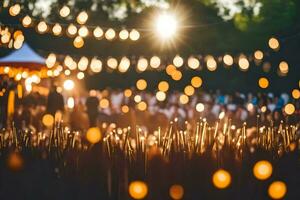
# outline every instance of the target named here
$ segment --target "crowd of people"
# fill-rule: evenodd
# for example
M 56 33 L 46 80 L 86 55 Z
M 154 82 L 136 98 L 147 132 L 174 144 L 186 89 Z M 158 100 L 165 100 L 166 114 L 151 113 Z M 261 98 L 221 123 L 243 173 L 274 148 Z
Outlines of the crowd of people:
M 292 98 L 287 94 L 259 93 L 255 94 L 249 93 L 247 94 L 238 92 L 231 94 L 224 94 L 220 91 L 199 91 L 195 94 L 182 102 L 181 97 L 183 93 L 176 91 L 166 93 L 166 97 L 164 101 L 159 101 L 155 93 L 134 90 L 136 89 L 118 90 L 107 89 L 100 91 L 90 90 L 89 95 L 74 97 L 65 94 L 53 86 L 50 90 L 48 96 L 44 96 L 36 92 L 31 92 L 20 99 L 16 98 L 14 113 L 11 120 L 7 120 L 3 117 L 6 110 L 8 98 L 3 95 L 0 97 L 1 101 L 1 127 L 5 127 L 8 121 L 13 122 L 18 128 L 29 127 L 40 130 L 44 128 L 41 122 L 43 115 L 48 113 L 54 116 L 59 110 L 63 115 L 64 122 L 74 130 L 86 130 L 90 127 L 99 126 L 104 123 L 114 123 L 119 127 L 136 126 L 134 125 L 144 126 L 147 130 L 152 131 L 159 126 L 163 128 L 168 126 L 168 122 L 176 118 L 182 127 L 186 121 L 194 123 L 201 118 L 205 118 L 209 123 L 213 123 L 221 119 L 231 119 L 233 125 L 240 127 L 245 121 L 248 127 L 252 127 L 258 125 L 272 125 L 277 126 L 281 123 L 292 124 L 297 124 L 300 120 L 300 105 L 299 101 Z M 294 114 L 288 115 L 284 110 L 284 106 L 291 101 L 296 108 Z M 73 105 L 69 105 L 70 98 L 72 98 Z

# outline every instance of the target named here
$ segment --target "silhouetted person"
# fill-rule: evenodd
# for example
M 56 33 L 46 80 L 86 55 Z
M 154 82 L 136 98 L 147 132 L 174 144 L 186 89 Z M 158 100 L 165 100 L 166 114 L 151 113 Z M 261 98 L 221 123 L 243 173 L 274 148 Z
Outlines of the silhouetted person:
M 62 94 L 58 93 L 56 90 L 56 86 L 52 86 L 50 91 L 48 95 L 47 102 L 47 112 L 53 115 L 59 110 L 60 111 L 64 111 L 64 100 Z
M 98 114 L 98 108 L 99 102 L 98 98 L 94 95 L 92 94 L 86 99 L 87 115 L 88 113 L 89 122 L 89 126 L 92 127 L 96 126 L 97 122 Z

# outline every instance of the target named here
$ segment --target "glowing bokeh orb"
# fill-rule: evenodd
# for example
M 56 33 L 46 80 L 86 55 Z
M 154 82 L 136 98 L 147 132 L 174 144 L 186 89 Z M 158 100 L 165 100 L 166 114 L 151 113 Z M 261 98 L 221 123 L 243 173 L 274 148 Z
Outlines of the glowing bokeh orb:
M 250 65 L 248 59 L 245 57 L 240 57 L 238 63 L 241 70 L 244 71 L 248 70 L 248 69 Z
M 14 153 L 10 153 L 7 160 L 7 165 L 10 170 L 14 171 L 18 171 L 22 169 L 24 164 L 23 158 L 22 157 L 19 153 L 13 152 Z
M 256 51 L 255 51 L 254 55 L 255 59 L 260 60 L 262 60 L 264 55 L 262 51 L 258 50 Z
M 133 41 L 137 41 L 140 37 L 140 33 L 135 29 L 131 30 L 131 31 L 129 35 L 129 38 Z
M 147 87 L 147 82 L 143 79 L 141 79 L 137 81 L 136 84 L 137 89 L 141 90 L 145 90 Z
M 231 176 L 229 172 L 225 170 L 221 169 L 218 170 L 213 174 L 212 181 L 215 187 L 217 187 L 219 189 L 224 189 L 228 187 L 230 185 L 231 181 Z
M 126 97 L 130 97 L 132 95 L 132 91 L 130 89 L 126 89 L 124 92 L 124 96 Z
M 179 67 L 181 67 L 184 63 L 184 62 L 183 58 L 178 55 L 176 55 L 173 60 L 173 62 L 174 66 Z
M 53 26 L 52 31 L 55 36 L 56 36 L 60 35 L 62 31 L 62 29 L 61 25 L 60 25 L 57 23 Z
M 284 110 L 287 115 L 292 115 L 295 111 L 295 106 L 293 104 L 289 103 L 285 105 Z
M 268 191 L 269 196 L 273 199 L 282 199 L 285 195 L 287 191 L 287 188 L 285 183 L 281 181 L 276 181 L 274 182 L 269 186 Z
M 189 59 L 188 57 L 188 63 L 187 63 L 189 68 L 194 69 L 196 69 L 200 67 L 200 63 L 198 59 L 194 57 L 190 57 Z
M 189 85 L 184 88 L 184 93 L 188 96 L 192 96 L 195 92 L 194 86 L 193 88 L 191 85 Z
M 101 99 L 99 103 L 100 107 L 104 109 L 109 107 L 109 103 L 110 104 L 108 99 L 104 98 L 105 99 Z
M 74 36 L 77 32 L 77 27 L 75 25 L 71 24 L 70 24 L 67 29 L 67 33 L 71 36 Z
M 225 65 L 229 66 L 233 65 L 233 63 L 234 61 L 232 56 L 228 54 L 227 54 L 223 56 L 223 61 Z
M 164 101 L 166 98 L 166 93 L 162 91 L 158 91 L 156 94 L 156 99 L 159 101 Z
M 280 73 L 285 74 L 287 74 L 289 70 L 289 67 L 287 62 L 286 61 L 282 61 L 279 63 L 279 67 Z
M 159 57 L 155 56 L 153 56 L 150 60 L 150 66 L 155 69 L 159 67 L 161 65 L 161 61 Z
M 138 71 L 142 72 L 146 70 L 148 66 L 148 60 L 145 58 L 139 58 L 137 65 L 137 67 Z
M 45 23 L 47 22 L 42 21 L 38 23 L 37 28 L 38 32 L 41 33 L 45 33 L 47 31 L 48 27 L 49 26 Z
M 86 139 L 92 144 L 98 143 L 101 140 L 102 136 L 100 129 L 96 127 L 93 127 L 89 128 L 86 134 Z
M 97 59 L 98 58 L 94 58 L 91 60 L 90 67 L 91 71 L 95 73 L 97 73 L 101 72 L 102 68 L 102 64 L 101 60 Z
M 300 90 L 298 89 L 293 89 L 292 92 L 292 97 L 295 99 L 299 99 L 300 97 Z
M 88 15 L 87 12 L 83 11 L 79 13 L 76 19 L 79 24 L 85 24 L 88 19 Z
M 118 60 L 115 58 L 109 58 L 107 61 L 107 66 L 112 69 L 116 69 L 118 66 Z
M 256 178 L 260 180 L 265 180 L 269 178 L 272 174 L 273 169 L 272 164 L 268 161 L 264 160 L 260 160 L 262 161 L 259 161 L 254 165 L 253 169 L 253 173 Z
M 98 26 L 98 27 L 95 28 L 93 32 L 94 37 L 97 39 L 101 39 L 103 37 L 104 33 L 102 29 Z
M 146 184 L 147 183 L 145 183 L 141 181 L 134 181 L 130 183 L 129 188 L 129 192 L 130 196 L 134 199 L 141 199 L 145 198 L 148 192 L 148 188 Z
M 159 15 L 156 21 L 156 31 L 159 37 L 160 37 L 163 39 L 168 39 L 172 37 L 176 34 L 177 30 L 178 23 L 175 16 L 172 14 L 166 13 L 162 13 L 164 14 Z
M 16 4 L 12 6 L 9 8 L 9 14 L 12 16 L 16 16 L 20 13 L 21 9 L 21 6 L 18 4 Z
M 60 10 L 59 13 L 61 17 L 67 17 L 70 13 L 70 8 L 68 6 L 64 5 Z
M 269 39 L 268 43 L 270 48 L 274 50 L 278 50 L 280 46 L 279 41 L 275 38 L 273 37 Z
M 267 78 L 263 77 L 259 79 L 258 83 L 259 87 L 263 88 L 261 89 L 265 89 L 269 86 L 269 82 Z
M 111 28 L 107 30 L 105 34 L 105 38 L 108 40 L 113 40 L 115 38 L 116 34 L 116 32 Z
M 171 198 L 175 200 L 179 200 L 183 198 L 184 194 L 184 188 L 180 185 L 172 185 L 169 190 L 169 194 Z
M 199 102 L 196 106 L 196 110 L 199 112 L 203 112 L 205 108 L 204 104 L 200 103 Z
M 127 105 L 123 105 L 121 108 L 122 112 L 124 113 L 128 113 L 129 111 L 129 107 Z
M 128 39 L 129 35 L 129 32 L 125 29 L 121 30 L 119 33 L 119 37 L 121 40 L 125 40 Z
M 181 104 L 187 104 L 189 101 L 189 97 L 186 95 L 180 95 L 179 100 Z
M 65 90 L 73 90 L 75 85 L 73 80 L 67 79 L 69 80 L 65 80 L 63 86 Z
M 191 84 L 194 88 L 198 88 L 201 87 L 202 83 L 202 79 L 200 77 L 196 76 L 191 79 Z
M 142 101 L 138 103 L 137 106 L 138 110 L 143 111 L 145 111 L 147 109 L 147 105 L 146 102 Z
M 161 81 L 158 85 L 158 89 L 163 92 L 165 92 L 169 90 L 169 83 L 166 81 Z
M 42 122 L 45 126 L 50 127 L 54 124 L 54 117 L 50 114 L 45 114 L 42 119 Z
M 84 41 L 82 37 L 78 36 L 74 39 L 73 44 L 75 48 L 82 48 L 84 45 Z
M 31 25 L 32 21 L 31 17 L 27 15 L 27 16 L 24 17 L 22 21 L 22 25 L 25 27 L 27 27 Z

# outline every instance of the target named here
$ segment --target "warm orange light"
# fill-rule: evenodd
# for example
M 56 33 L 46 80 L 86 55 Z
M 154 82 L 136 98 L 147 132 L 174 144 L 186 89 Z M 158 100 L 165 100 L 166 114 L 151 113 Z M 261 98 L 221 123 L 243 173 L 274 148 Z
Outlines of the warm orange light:
M 223 60 L 224 64 L 228 66 L 231 66 L 232 65 L 234 61 L 232 56 L 228 54 L 226 54 L 225 56 L 224 54 Z
M 212 179 L 214 186 L 220 189 L 224 189 L 228 187 L 230 185 L 231 181 L 231 177 L 230 173 L 225 170 L 221 169 L 220 169 L 216 171 L 213 175 Z
M 168 91 L 169 87 L 169 83 L 165 81 L 161 81 L 158 85 L 158 89 L 163 92 L 164 92 Z
M 147 109 L 147 105 L 146 102 L 142 101 L 138 103 L 137 106 L 138 110 L 143 111 L 145 111 Z
M 86 134 L 86 139 L 92 144 L 98 143 L 101 140 L 102 136 L 102 135 L 99 128 L 95 127 L 91 127 L 93 128 L 89 128 Z
M 141 199 L 145 198 L 148 192 L 148 188 L 146 184 L 147 183 L 145 183 L 141 181 L 134 181 L 130 183 L 129 188 L 129 193 L 132 198 L 137 199 Z
M 169 190 L 169 194 L 171 198 L 175 200 L 179 200 L 183 198 L 184 194 L 184 188 L 180 185 L 172 185 Z
M 137 89 L 141 90 L 145 90 L 147 87 L 147 82 L 143 79 L 141 79 L 137 81 L 136 84 Z
M 263 77 L 261 79 L 260 77 L 258 84 L 260 85 L 258 86 L 264 89 L 268 87 L 269 86 L 269 82 L 267 78 Z
M 247 58 L 242 56 L 241 58 L 240 56 L 238 63 L 241 70 L 244 71 L 248 70 L 250 64 L 249 63 L 248 59 Z
M 45 126 L 50 127 L 54 124 L 54 118 L 51 114 L 47 114 L 43 116 L 42 121 L 42 122 Z
M 100 107 L 103 108 L 108 108 L 109 106 L 109 100 L 104 98 L 105 99 L 101 99 L 99 103 Z
M 199 112 L 203 112 L 205 108 L 204 104 L 200 103 L 199 102 L 196 106 L 196 110 Z
M 78 20 L 76 21 L 80 24 L 85 24 L 88 19 L 88 14 L 84 11 L 83 11 L 79 13 L 76 19 Z
M 289 103 L 285 105 L 284 110 L 287 115 L 292 115 L 295 111 L 295 106 L 293 104 Z
M 122 112 L 124 113 L 128 113 L 129 111 L 129 107 L 127 105 L 123 105 L 121 108 Z
M 269 196 L 273 199 L 282 199 L 285 195 L 287 191 L 287 188 L 285 183 L 281 181 L 276 181 L 274 182 L 269 186 L 268 191 Z
M 181 95 L 179 99 L 180 103 L 183 104 L 187 104 L 189 101 L 189 97 L 186 95 Z
M 164 101 L 166 98 L 166 93 L 162 91 L 158 91 L 156 94 L 156 99 L 159 101 Z
M 178 71 L 176 71 L 171 75 L 173 80 L 178 81 L 182 78 L 182 73 L 181 72 L 177 70 Z
M 8 167 L 10 170 L 17 171 L 21 170 L 23 167 L 24 162 L 23 159 L 19 153 L 14 152 L 14 153 L 9 154 L 7 162 Z
M 124 92 L 125 97 L 130 97 L 132 95 L 132 91 L 130 89 L 126 89 Z
M 272 164 L 268 161 L 264 160 L 260 160 L 262 161 L 258 161 L 254 166 L 253 169 L 253 173 L 256 178 L 260 180 L 265 180 L 269 178 L 272 174 L 273 168 L 272 169 Z
M 74 47 L 78 48 L 82 48 L 84 45 L 84 41 L 82 37 L 78 36 L 74 39 L 73 43 Z
M 286 61 L 282 61 L 281 63 L 280 61 L 279 67 L 280 73 L 282 73 L 284 75 L 288 73 L 289 69 L 288 63 Z
M 195 89 L 190 85 L 189 85 L 184 88 L 184 92 L 187 96 L 191 96 L 195 93 Z
M 293 89 L 292 91 L 292 95 L 294 99 L 299 99 L 300 97 L 300 90 L 298 89 Z
M 264 55 L 263 56 L 263 52 L 259 50 L 255 51 L 254 55 L 255 59 L 260 60 L 262 60 Z
M 202 83 L 202 79 L 200 77 L 196 76 L 192 78 L 191 81 L 191 85 L 196 88 L 197 88 L 201 87 Z
M 32 21 L 31 17 L 27 15 L 27 16 L 24 17 L 22 21 L 22 25 L 25 27 L 27 27 L 31 25 Z

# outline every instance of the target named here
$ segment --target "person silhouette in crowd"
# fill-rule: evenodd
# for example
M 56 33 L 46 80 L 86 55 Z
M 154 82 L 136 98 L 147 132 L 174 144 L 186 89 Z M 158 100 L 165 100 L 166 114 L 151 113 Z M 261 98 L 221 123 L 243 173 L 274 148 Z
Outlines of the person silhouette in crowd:
M 47 102 L 47 112 L 52 115 L 54 116 L 57 111 L 59 111 L 63 112 L 64 110 L 64 99 L 62 95 L 58 91 L 57 93 L 57 89 L 55 85 L 52 85 L 51 89 L 48 95 Z

